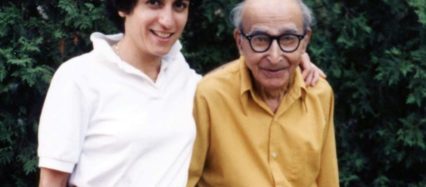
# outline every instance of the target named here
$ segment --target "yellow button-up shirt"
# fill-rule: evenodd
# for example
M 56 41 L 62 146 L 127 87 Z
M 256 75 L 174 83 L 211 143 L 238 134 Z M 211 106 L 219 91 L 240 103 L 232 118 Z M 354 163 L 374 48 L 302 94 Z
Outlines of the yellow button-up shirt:
M 292 85 L 275 113 L 266 104 L 254 90 L 250 73 L 244 62 L 244 57 L 230 63 L 223 68 L 208 75 L 199 83 L 195 99 L 194 114 L 197 126 L 197 135 L 190 168 L 188 186 L 215 187 L 267 187 L 271 186 L 288 187 L 334 187 L 339 186 L 333 122 L 333 116 L 334 102 L 332 90 L 327 81 L 321 78 L 315 87 L 306 88 L 299 68 L 295 73 Z

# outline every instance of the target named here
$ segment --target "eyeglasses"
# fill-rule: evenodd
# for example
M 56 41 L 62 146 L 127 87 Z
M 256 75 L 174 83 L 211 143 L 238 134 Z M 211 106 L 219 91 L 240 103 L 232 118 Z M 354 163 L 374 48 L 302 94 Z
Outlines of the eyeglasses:
M 243 31 L 240 27 L 240 32 L 242 36 L 243 36 L 248 40 L 251 47 L 254 52 L 258 53 L 262 53 L 268 51 L 271 46 L 272 42 L 277 39 L 280 49 L 284 52 L 289 53 L 293 52 L 297 50 L 300 44 L 300 42 L 305 36 L 305 34 L 301 35 L 295 34 L 291 34 L 287 33 L 277 36 L 272 36 L 265 33 L 255 33 L 250 35 L 246 35 Z

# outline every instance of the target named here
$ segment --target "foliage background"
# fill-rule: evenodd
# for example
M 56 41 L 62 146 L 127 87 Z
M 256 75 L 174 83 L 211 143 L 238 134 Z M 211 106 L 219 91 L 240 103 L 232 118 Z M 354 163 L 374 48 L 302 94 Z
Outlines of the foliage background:
M 317 20 L 309 51 L 312 60 L 327 72 L 327 78 L 333 86 L 336 96 L 335 124 L 338 147 L 341 186 L 369 187 L 390 186 L 426 187 L 426 28 L 426 0 L 359 0 L 355 1 L 325 0 L 304 0 L 313 10 Z M 4 186 L 36 186 L 38 179 L 36 150 L 37 144 L 37 124 L 43 100 L 51 77 L 56 68 L 66 59 L 90 50 L 89 34 L 93 31 L 112 33 L 116 31 L 105 17 L 101 0 L 28 0 L 24 1 L 0 1 L 0 183 Z M 229 10 L 238 0 L 193 0 L 189 22 L 182 40 L 185 47 L 185 53 L 191 66 L 199 72 L 204 73 L 221 64 L 238 57 L 231 34 L 233 28 L 229 22 Z

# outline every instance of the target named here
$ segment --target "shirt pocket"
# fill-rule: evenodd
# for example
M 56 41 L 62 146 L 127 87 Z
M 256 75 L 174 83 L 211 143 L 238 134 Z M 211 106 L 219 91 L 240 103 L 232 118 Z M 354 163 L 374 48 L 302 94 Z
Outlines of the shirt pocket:
M 303 145 L 299 145 L 298 147 L 294 147 L 291 151 L 291 158 L 293 158 L 290 163 L 291 163 L 289 169 L 290 177 L 289 175 L 290 180 L 299 181 L 303 181 L 309 184 L 309 181 L 315 181 L 316 176 L 319 172 L 320 166 L 320 150 L 317 149 L 308 144 Z

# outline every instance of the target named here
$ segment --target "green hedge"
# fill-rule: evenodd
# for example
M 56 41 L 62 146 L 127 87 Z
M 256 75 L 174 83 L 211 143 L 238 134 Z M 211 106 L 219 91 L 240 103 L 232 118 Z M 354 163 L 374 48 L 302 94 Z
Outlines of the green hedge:
M 316 23 L 309 51 L 313 61 L 326 71 L 336 95 L 335 123 L 336 127 L 341 185 L 360 187 L 382 186 L 421 187 L 426 185 L 426 0 L 366 0 L 350 1 L 328 0 L 305 0 L 311 6 L 316 16 Z M 38 176 L 36 152 L 38 117 L 51 76 L 60 63 L 71 57 L 91 49 L 89 36 L 92 31 L 115 32 L 111 23 L 106 20 L 101 0 L 33 0 L 29 1 L 0 1 L 0 179 L 2 186 L 33 186 L 37 184 Z M 185 53 L 191 66 L 202 74 L 237 57 L 231 33 L 233 29 L 228 18 L 230 8 L 238 1 L 234 0 L 192 0 L 190 20 L 182 40 L 185 47 Z

